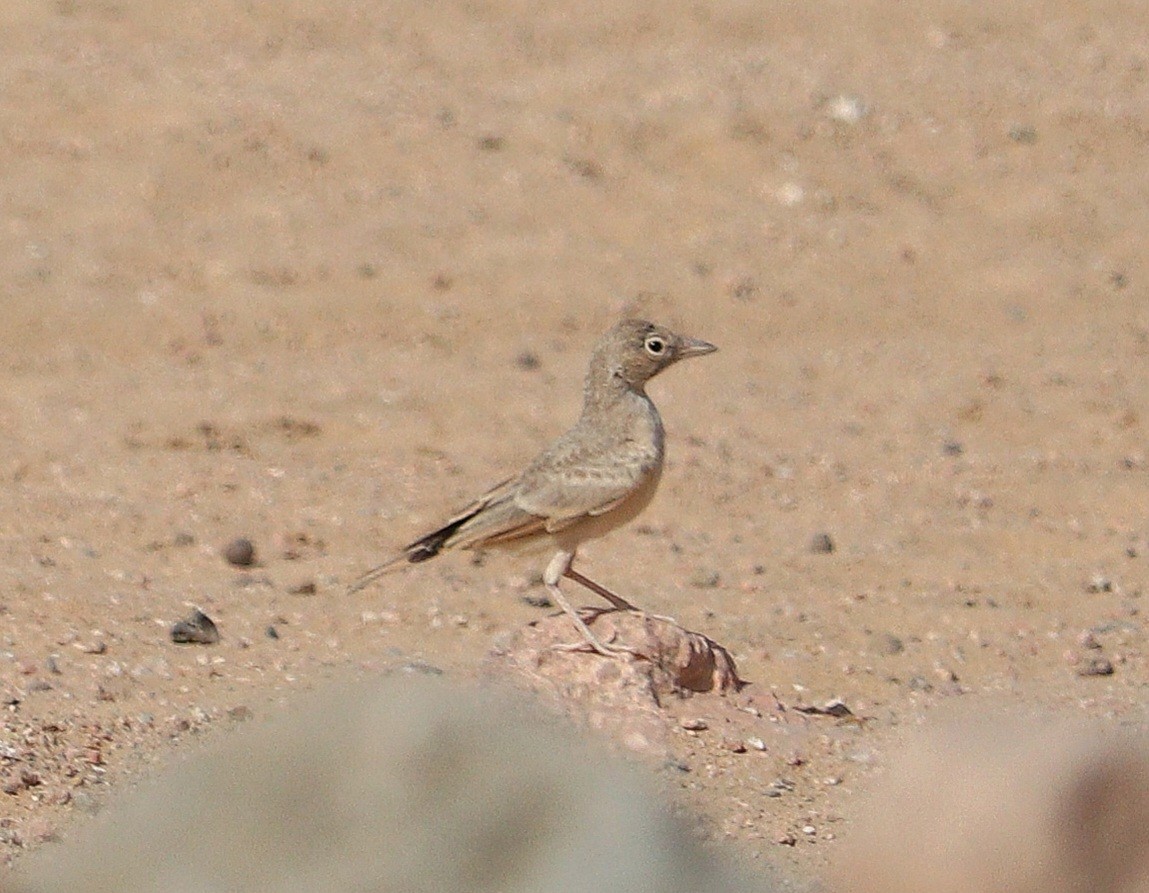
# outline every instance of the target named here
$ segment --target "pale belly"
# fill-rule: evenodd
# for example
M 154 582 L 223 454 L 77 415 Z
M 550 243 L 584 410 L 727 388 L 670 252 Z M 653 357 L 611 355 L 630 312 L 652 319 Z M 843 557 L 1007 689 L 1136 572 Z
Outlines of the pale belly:
M 655 495 L 661 477 L 662 467 L 660 462 L 642 484 L 622 503 L 610 511 L 600 515 L 589 516 L 575 524 L 549 535 L 549 539 L 560 549 L 573 552 L 581 543 L 601 537 L 635 519 L 649 504 Z

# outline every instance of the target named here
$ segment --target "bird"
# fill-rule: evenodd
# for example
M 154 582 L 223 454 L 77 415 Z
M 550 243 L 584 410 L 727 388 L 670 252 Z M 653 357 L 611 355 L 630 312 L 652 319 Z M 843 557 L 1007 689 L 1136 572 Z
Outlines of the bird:
M 367 571 L 348 587 L 348 594 L 362 589 L 396 566 L 424 562 L 448 550 L 523 549 L 535 546 L 554 550 L 542 579 L 552 599 L 572 620 L 584 641 L 564 647 L 617 657 L 634 651 L 600 641 L 562 593 L 558 584 L 564 576 L 606 599 L 615 609 L 639 612 L 632 603 L 572 568 L 579 547 L 630 522 L 646 508 L 654 496 L 662 474 L 665 451 L 665 434 L 661 416 L 645 389 L 649 380 L 681 360 L 713 353 L 717 348 L 707 341 L 678 334 L 661 325 L 640 319 L 623 319 L 602 335 L 594 346 L 584 384 L 582 411 L 575 425 L 542 452 L 519 474 L 497 484 L 435 529 L 410 543 L 387 561 Z

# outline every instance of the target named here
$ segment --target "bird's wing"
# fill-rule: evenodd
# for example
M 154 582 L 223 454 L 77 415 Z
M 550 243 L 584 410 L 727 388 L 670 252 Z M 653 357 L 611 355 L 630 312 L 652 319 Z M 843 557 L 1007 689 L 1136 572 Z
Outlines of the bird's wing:
M 512 541 L 543 532 L 546 520 L 518 505 L 515 498 L 518 482 L 518 478 L 509 478 L 494 487 L 449 521 L 441 528 L 407 547 L 408 552 L 432 540 L 437 540 L 435 551 L 444 548 L 472 548 Z
M 528 537 L 544 530 L 545 519 L 531 513 L 517 504 L 515 500 L 518 478 L 508 478 L 489 490 L 434 531 L 405 547 L 404 552 L 410 561 L 417 562 L 433 556 L 443 549 L 478 548 Z
M 545 530 L 553 533 L 585 517 L 605 514 L 625 502 L 646 479 L 651 469 L 639 461 L 593 461 L 577 450 L 549 456 L 549 461 L 535 464 L 522 475 L 515 488 L 514 501 L 522 510 L 545 520 Z

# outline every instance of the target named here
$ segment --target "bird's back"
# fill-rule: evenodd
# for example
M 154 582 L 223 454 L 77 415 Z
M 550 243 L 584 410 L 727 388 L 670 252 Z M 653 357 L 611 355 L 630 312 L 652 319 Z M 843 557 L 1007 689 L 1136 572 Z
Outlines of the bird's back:
M 521 475 L 494 488 L 442 529 L 435 551 L 444 548 L 477 548 L 517 543 L 574 527 L 583 519 L 609 515 L 635 495 L 641 496 L 643 506 L 650 500 L 660 475 L 664 451 L 663 427 L 657 410 L 645 394 L 630 393 L 605 415 L 585 412 L 577 424 L 540 454 Z

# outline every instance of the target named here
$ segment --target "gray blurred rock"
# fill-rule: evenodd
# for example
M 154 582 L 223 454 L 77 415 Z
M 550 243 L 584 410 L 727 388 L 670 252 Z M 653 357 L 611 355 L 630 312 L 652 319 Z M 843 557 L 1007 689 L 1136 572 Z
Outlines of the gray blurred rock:
M 431 680 L 403 677 L 380 684 L 351 686 L 315 699 L 284 719 L 239 731 L 221 747 L 147 784 L 94 820 L 82 819 L 63 844 L 47 845 L 19 862 L 8 893 L 186 893 L 206 891 L 419 891 L 427 893 L 575 893 L 765 891 L 769 887 L 737 879 L 716 867 L 675 825 L 652 793 L 555 719 L 531 718 L 532 711 L 482 690 L 455 692 Z

